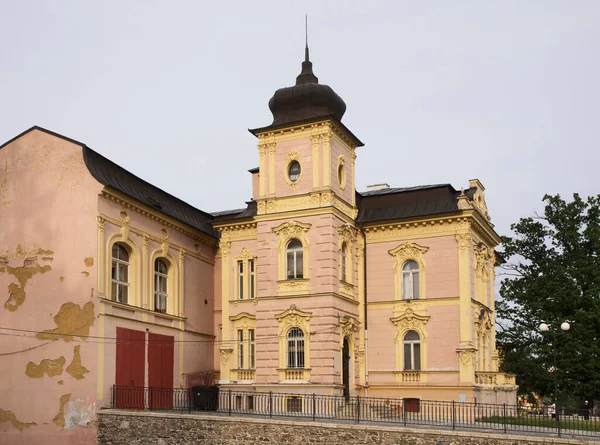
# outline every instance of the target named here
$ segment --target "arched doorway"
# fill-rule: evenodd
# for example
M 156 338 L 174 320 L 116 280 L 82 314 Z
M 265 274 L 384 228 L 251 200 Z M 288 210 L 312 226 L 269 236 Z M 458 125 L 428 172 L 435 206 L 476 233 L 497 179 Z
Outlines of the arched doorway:
M 349 342 L 347 337 L 344 339 L 342 353 L 342 372 L 343 394 L 348 401 L 350 396 L 350 357 Z

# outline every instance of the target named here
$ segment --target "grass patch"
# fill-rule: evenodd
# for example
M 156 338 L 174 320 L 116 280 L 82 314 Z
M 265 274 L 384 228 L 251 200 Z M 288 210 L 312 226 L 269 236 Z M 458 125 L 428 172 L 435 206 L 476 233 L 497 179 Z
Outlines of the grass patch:
M 477 422 L 487 423 L 504 424 L 505 420 L 507 425 L 517 425 L 544 428 L 557 428 L 557 424 L 556 419 L 544 416 L 524 416 L 514 417 L 491 416 L 478 418 Z M 600 422 L 597 417 L 590 420 L 585 420 L 582 418 L 561 417 L 560 420 L 561 429 L 568 430 L 591 431 L 600 432 Z

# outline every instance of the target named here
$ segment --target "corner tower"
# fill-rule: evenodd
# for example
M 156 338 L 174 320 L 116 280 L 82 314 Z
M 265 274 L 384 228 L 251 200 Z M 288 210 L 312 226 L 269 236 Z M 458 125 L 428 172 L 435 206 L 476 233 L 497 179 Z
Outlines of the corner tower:
M 357 360 L 362 337 L 359 328 L 363 322 L 360 292 L 359 255 L 362 251 L 355 223 L 357 212 L 354 182 L 355 149 L 363 144 L 340 122 L 346 110 L 345 102 L 327 85 L 320 84 L 313 71 L 307 45 L 301 73 L 296 78 L 295 85 L 277 90 L 268 103 L 274 118 L 269 126 L 250 130 L 258 139 L 260 163 L 258 171 L 253 170 L 254 198 L 248 208 L 253 210 L 236 216 L 228 215 L 214 225 L 221 231 L 220 256 L 216 268 L 221 270 L 222 314 L 221 361 L 220 384 L 233 387 L 251 385 L 258 390 L 298 393 L 350 394 L 355 392 L 360 379 L 352 364 Z M 277 338 L 277 342 L 262 340 L 259 347 L 254 348 L 254 339 Z
M 356 209 L 354 179 L 355 149 L 364 144 L 341 123 L 347 105 L 330 86 L 320 84 L 314 73 L 307 45 L 301 72 L 297 77 L 295 85 L 278 89 L 268 103 L 273 116 L 273 122 L 268 126 L 250 130 L 259 140 L 258 145 L 260 159 L 257 210 L 258 215 L 271 215 L 292 210 L 303 210 L 334 206 L 350 218 L 355 219 Z

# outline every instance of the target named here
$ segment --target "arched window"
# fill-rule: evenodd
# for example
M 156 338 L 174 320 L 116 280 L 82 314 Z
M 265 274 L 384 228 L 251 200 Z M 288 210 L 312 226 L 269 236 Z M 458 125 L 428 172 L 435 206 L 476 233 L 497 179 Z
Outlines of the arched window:
M 154 266 L 154 291 L 155 311 L 165 313 L 167 312 L 168 286 L 168 274 L 169 266 L 167 261 L 161 258 L 156 258 Z
M 405 335 L 403 340 L 404 350 L 404 370 L 421 370 L 420 344 L 420 339 L 419 334 L 415 331 L 408 331 Z
M 304 334 L 302 330 L 298 328 L 293 328 L 288 332 L 287 337 L 287 368 L 304 368 L 304 362 L 305 364 L 304 355 Z
M 304 277 L 303 270 L 303 247 L 301 242 L 297 239 L 293 239 L 288 242 L 286 250 L 287 264 L 286 271 L 287 269 L 287 279 L 301 279 Z
M 347 282 L 347 244 L 345 241 L 342 245 L 341 252 L 340 264 L 341 270 L 341 280 Z
M 126 304 L 128 301 L 129 280 L 130 254 L 128 249 L 122 243 L 115 243 L 112 247 L 112 261 L 111 284 L 111 300 Z
M 403 299 L 418 299 L 420 295 L 419 290 L 419 268 L 418 263 L 412 260 L 407 262 L 403 265 L 402 272 L 402 295 Z

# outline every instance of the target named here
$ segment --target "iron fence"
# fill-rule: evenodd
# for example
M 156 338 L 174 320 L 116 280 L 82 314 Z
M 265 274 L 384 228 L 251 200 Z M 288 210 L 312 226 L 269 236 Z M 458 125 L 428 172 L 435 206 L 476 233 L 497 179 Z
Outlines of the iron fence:
M 457 430 L 475 429 L 505 433 L 511 432 L 600 437 L 600 416 L 587 410 L 560 408 L 558 418 L 553 414 L 540 414 L 527 412 L 515 405 L 446 401 L 434 401 L 406 398 L 401 399 L 364 397 L 357 396 L 349 397 L 330 395 L 222 390 L 216 387 L 206 387 L 186 389 L 176 388 L 134 387 L 112 386 L 112 407 L 119 409 L 197 411 L 214 411 L 228 415 L 253 415 L 267 417 L 280 417 L 350 422 L 381 423 L 409 426 L 427 426 Z

